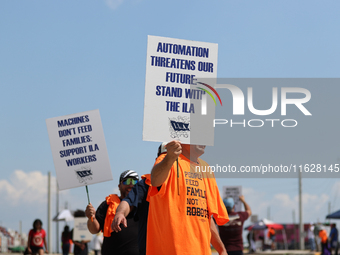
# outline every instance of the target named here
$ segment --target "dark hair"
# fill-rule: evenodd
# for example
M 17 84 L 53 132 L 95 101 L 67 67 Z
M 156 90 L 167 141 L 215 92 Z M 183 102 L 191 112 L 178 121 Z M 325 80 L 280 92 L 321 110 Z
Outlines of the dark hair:
M 66 225 L 64 227 L 64 232 L 69 232 L 69 227 L 70 226 Z
M 35 226 L 37 223 L 40 223 L 41 227 L 42 225 L 42 221 L 40 219 L 36 219 L 33 223 L 33 228 L 35 232 L 37 230 Z
M 79 209 L 74 212 L 74 217 L 86 217 L 85 211 Z

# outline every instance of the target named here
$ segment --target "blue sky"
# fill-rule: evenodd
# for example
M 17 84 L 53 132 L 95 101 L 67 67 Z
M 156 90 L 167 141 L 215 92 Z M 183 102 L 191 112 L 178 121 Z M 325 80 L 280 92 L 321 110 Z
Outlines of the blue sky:
M 133 169 L 141 174 L 149 172 L 155 159 L 158 143 L 142 141 L 145 69 L 147 42 L 147 35 L 153 35 L 217 43 L 219 47 L 218 62 L 218 77 L 264 78 L 321 78 L 338 77 L 340 56 L 338 25 L 340 21 L 339 13 L 340 3 L 336 1 L 261 1 L 160 1 L 150 0 L 44 1 L 22 1 L 12 0 L 0 2 L 0 92 L 1 120 L 0 131 L 2 135 L 0 171 L 0 203 L 3 208 L 0 219 L 0 225 L 14 229 L 19 229 L 19 220 L 23 220 L 23 231 L 28 232 L 34 219 L 41 218 L 47 228 L 46 181 L 48 172 L 56 176 L 46 127 L 45 119 L 75 113 L 99 109 L 101 117 L 114 180 L 89 186 L 91 202 L 96 206 L 109 194 L 117 191 L 119 173 L 127 169 Z M 293 209 L 297 214 L 297 179 L 224 179 L 216 180 L 221 190 L 223 185 L 242 185 L 246 199 L 260 219 L 267 216 L 269 206 L 272 220 L 291 223 Z M 328 202 L 331 202 L 331 211 L 338 210 L 340 206 L 340 199 L 337 195 L 340 187 L 340 182 L 336 179 L 307 179 L 303 181 L 305 221 L 323 220 L 328 211 Z M 67 200 L 69 209 L 85 209 L 87 201 L 85 187 L 60 192 L 60 210 Z M 320 130 L 320 137 L 326 134 Z M 53 213 L 57 209 L 53 203 Z

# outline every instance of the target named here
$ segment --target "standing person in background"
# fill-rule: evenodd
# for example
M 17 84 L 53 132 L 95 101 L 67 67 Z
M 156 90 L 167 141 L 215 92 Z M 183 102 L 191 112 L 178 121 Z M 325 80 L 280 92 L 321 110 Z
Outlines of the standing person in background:
M 73 250 L 74 255 L 88 255 L 88 242 L 89 244 L 90 240 L 74 240 L 73 231 L 73 229 L 71 232 L 72 240 L 74 244 L 74 252 Z M 77 210 L 74 214 L 74 216 L 75 218 L 80 217 L 86 217 L 85 214 L 86 213 L 82 210 Z
M 234 199 L 230 197 L 223 200 L 225 206 L 228 212 L 230 220 L 228 223 L 222 226 L 219 226 L 219 231 L 221 239 L 227 251 L 228 255 L 243 255 L 243 240 L 242 236 L 243 228 L 243 224 L 250 216 L 252 212 L 250 207 L 244 199 L 244 196 L 240 196 L 239 199 L 244 204 L 245 210 L 244 212 L 235 212 L 235 206 Z
M 310 247 L 311 251 L 315 251 L 315 242 L 314 227 L 313 223 L 310 223 L 308 229 L 307 234 L 308 240 Z
M 101 255 L 101 251 L 100 253 L 102 247 L 103 241 L 103 237 L 102 232 L 100 232 L 96 234 L 93 239 L 93 248 L 95 255 Z
M 331 254 L 333 250 L 335 250 L 335 254 L 337 255 L 338 253 L 338 231 L 336 227 L 336 224 L 334 223 L 331 224 L 331 229 L 329 237 L 330 241 L 331 249 Z
M 69 226 L 66 225 L 64 228 L 64 232 L 63 230 L 61 238 L 62 242 L 62 247 L 63 255 L 68 255 L 70 250 L 71 238 L 71 233 L 69 229 Z
M 327 233 L 325 229 L 320 229 L 319 232 L 319 236 L 321 240 L 321 255 L 331 255 L 330 246 L 329 242 L 328 241 L 328 237 Z
M 48 253 L 46 239 L 46 233 L 44 229 L 42 229 L 42 222 L 40 219 L 36 219 L 33 223 L 33 229 L 30 230 L 28 237 L 27 248 L 29 253 L 34 254 L 42 255 L 45 253 L 44 252 L 43 248 L 45 244 L 45 252 Z
M 268 237 L 271 243 L 271 250 L 274 250 L 275 248 L 275 241 L 276 233 L 274 229 L 275 228 L 269 227 L 267 234 L 268 234 Z

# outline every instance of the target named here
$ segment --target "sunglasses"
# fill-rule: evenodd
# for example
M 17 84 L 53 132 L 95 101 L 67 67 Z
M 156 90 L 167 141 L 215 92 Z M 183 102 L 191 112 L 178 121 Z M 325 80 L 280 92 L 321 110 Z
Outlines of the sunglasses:
M 127 178 L 129 179 L 125 179 L 125 180 L 121 182 L 125 185 L 132 185 L 130 184 L 134 185 L 137 184 L 138 180 L 131 178 Z

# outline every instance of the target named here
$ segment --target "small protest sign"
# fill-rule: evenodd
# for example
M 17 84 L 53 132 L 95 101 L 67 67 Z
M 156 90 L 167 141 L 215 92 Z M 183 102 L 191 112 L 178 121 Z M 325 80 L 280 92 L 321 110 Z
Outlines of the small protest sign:
M 226 198 L 231 197 L 234 199 L 235 205 L 235 212 L 244 210 L 243 209 L 243 203 L 239 200 L 239 196 L 243 195 L 242 194 L 242 186 L 223 186 L 223 199 Z

